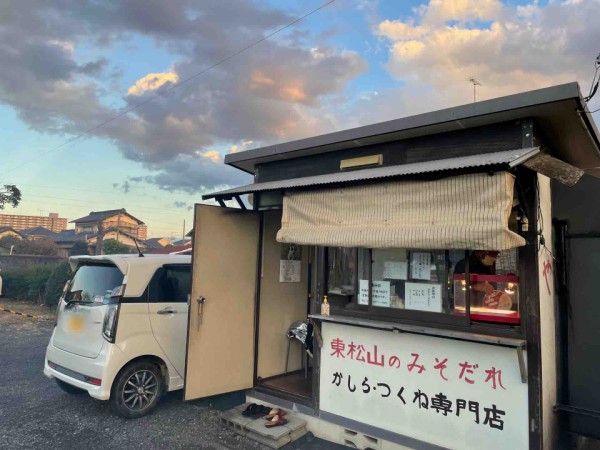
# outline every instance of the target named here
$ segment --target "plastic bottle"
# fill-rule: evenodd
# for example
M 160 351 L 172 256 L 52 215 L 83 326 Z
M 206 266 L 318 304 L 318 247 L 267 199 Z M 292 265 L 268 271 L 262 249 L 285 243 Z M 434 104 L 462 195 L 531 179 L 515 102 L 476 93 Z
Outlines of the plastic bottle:
M 321 305 L 321 315 L 328 316 L 330 315 L 330 306 L 327 299 L 327 295 L 325 295 L 323 301 Z

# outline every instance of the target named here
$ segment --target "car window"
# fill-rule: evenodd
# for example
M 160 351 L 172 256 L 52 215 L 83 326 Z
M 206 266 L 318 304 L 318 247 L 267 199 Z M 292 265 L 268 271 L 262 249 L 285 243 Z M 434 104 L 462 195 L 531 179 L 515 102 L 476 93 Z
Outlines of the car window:
M 65 301 L 76 301 L 95 304 L 102 304 L 105 300 L 109 299 L 112 291 L 123 283 L 124 276 L 116 266 L 108 265 L 83 265 L 77 269 L 70 286 L 69 290 L 65 296 Z
M 187 302 L 188 295 L 191 291 L 191 268 L 188 264 L 187 266 L 182 265 L 180 266 L 166 266 L 159 269 L 153 278 L 149 288 L 149 302 Z

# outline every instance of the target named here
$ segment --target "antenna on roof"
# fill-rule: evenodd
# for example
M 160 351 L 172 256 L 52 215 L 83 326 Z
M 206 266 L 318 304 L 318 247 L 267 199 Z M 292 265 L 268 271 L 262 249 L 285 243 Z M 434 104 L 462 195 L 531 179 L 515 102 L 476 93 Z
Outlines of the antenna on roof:
M 476 79 L 474 77 L 470 77 L 472 78 L 469 78 L 469 82 L 473 84 L 473 102 L 476 102 L 476 86 L 482 86 L 482 83 L 481 83 Z
M 138 244 L 137 239 L 134 239 L 134 242 L 138 252 L 138 256 L 140 257 L 144 257 L 144 256 L 140 249 Z
M 600 68 L 600 54 L 596 57 L 595 64 L 595 72 L 590 89 L 589 95 L 584 98 L 584 102 L 588 103 L 596 93 L 598 89 L 600 82 L 600 76 L 596 82 L 596 77 Z

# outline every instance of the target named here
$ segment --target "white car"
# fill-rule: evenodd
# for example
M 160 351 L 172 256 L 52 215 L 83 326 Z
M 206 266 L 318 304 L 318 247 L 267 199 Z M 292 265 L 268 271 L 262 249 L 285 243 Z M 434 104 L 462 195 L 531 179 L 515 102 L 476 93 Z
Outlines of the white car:
M 186 337 L 188 322 L 188 300 L 191 289 L 191 257 L 187 255 L 132 255 L 75 256 L 69 259 L 75 275 L 66 285 L 57 309 L 57 321 L 46 351 L 44 373 L 47 377 L 55 379 L 59 387 L 71 394 L 87 392 L 93 398 L 110 401 L 113 411 L 127 418 L 137 418 L 149 413 L 156 405 L 163 392 L 183 388 L 185 365 Z

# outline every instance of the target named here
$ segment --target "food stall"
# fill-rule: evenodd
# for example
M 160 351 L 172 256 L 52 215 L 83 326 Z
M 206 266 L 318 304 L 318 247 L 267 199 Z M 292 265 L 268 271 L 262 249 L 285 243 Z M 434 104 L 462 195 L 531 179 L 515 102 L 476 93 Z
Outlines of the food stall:
M 552 225 L 552 197 L 558 185 L 570 189 L 583 180 L 600 175 L 600 139 L 575 83 L 562 85 L 287 143 L 226 155 L 225 163 L 254 175 L 253 184 L 204 195 L 220 206 L 196 204 L 193 253 L 193 280 L 188 335 L 185 400 L 244 390 L 247 397 L 288 408 L 302 414 L 314 435 L 359 448 L 551 448 L 559 441 L 561 353 L 557 350 L 559 293 L 555 287 L 555 254 Z

